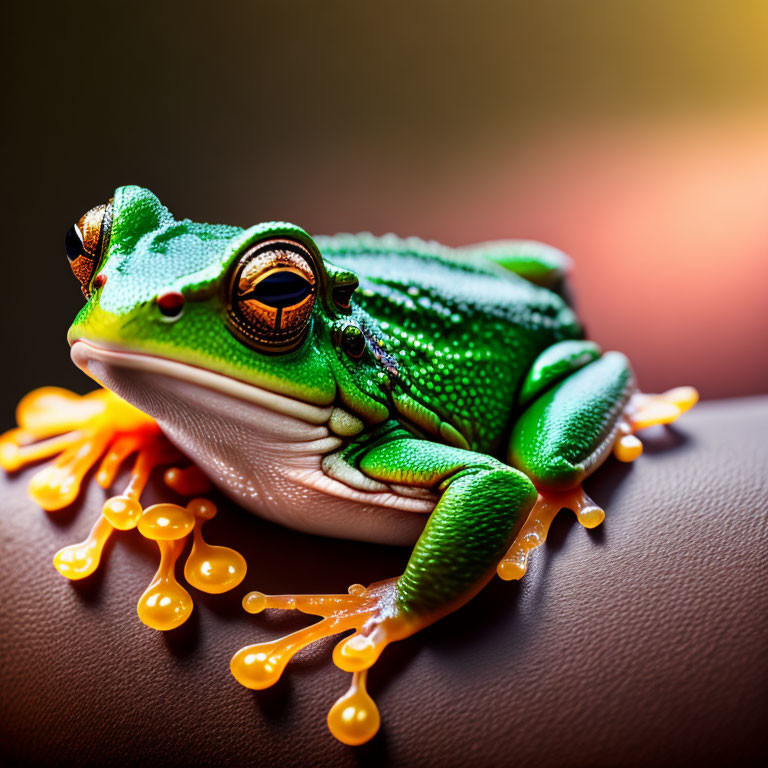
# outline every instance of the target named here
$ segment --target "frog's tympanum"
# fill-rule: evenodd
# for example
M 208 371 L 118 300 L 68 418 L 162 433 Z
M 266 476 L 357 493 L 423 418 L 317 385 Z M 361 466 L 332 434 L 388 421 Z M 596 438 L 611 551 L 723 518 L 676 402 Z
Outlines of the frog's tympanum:
M 8 470 L 56 454 L 56 461 L 33 476 L 30 495 L 49 511 L 74 501 L 86 472 L 101 459 L 95 479 L 109 489 L 124 459 L 136 455 L 128 488 L 107 500 L 88 540 L 55 553 L 54 566 L 68 579 L 84 578 L 98 566 L 104 543 L 114 530 L 136 528 L 160 547 L 160 569 L 137 605 L 142 622 L 160 631 L 175 628 L 190 615 L 193 600 L 172 572 L 190 534 L 194 540 L 183 574 L 195 588 L 220 593 L 241 583 L 246 563 L 236 551 L 204 542 L 200 528 L 217 510 L 203 495 L 212 483 L 246 509 L 290 527 L 317 534 L 414 547 L 403 574 L 367 586 L 353 584 L 346 595 L 245 595 L 242 605 L 250 614 L 273 608 L 316 614 L 322 620 L 279 640 L 251 645 L 234 652 L 230 671 L 243 686 L 258 690 L 276 683 L 293 654 L 320 638 L 354 630 L 336 645 L 332 660 L 353 676 L 350 690 L 331 707 L 327 722 L 334 736 L 348 744 L 365 743 L 379 729 L 379 712 L 365 689 L 366 675 L 388 643 L 406 638 L 469 601 L 496 574 L 507 580 L 524 576 L 530 552 L 542 544 L 555 513 L 569 507 L 586 528 L 601 524 L 605 512 L 582 491 L 582 482 L 612 453 L 619 461 L 634 461 L 643 449 L 635 433 L 652 424 L 672 422 L 698 399 L 688 386 L 653 396 L 638 393 L 627 357 L 588 341 L 567 297 L 568 257 L 552 247 L 529 241 L 496 242 L 454 249 L 421 240 L 363 234 L 313 238 L 292 223 L 267 222 L 246 229 L 178 220 L 145 188 L 119 187 L 109 202 L 86 213 L 66 236 L 67 255 L 87 301 L 69 330 L 72 360 L 104 388 L 82 397 L 52 387 L 34 391 L 20 402 L 18 426 L 0 440 L 0 462 Z M 193 498 L 185 507 L 167 502 L 143 509 L 139 499 L 152 468 L 164 465 L 167 485 Z

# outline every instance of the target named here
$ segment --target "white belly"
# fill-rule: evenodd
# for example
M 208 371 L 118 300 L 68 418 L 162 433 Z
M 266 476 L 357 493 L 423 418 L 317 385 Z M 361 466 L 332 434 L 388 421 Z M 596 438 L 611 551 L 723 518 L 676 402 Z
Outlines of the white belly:
M 177 447 L 204 470 L 211 480 L 226 494 L 247 509 L 267 519 L 305 532 L 390 544 L 412 544 L 418 537 L 435 503 L 434 498 L 413 498 L 394 491 L 363 491 L 325 475 L 321 466 L 322 457 L 340 447 L 342 439 L 332 434 L 325 424 L 313 424 L 201 385 L 175 372 L 189 367 L 162 361 L 164 372 L 146 370 L 139 364 L 126 366 L 121 353 L 88 350 L 87 371 L 102 384 L 156 419 L 162 430 Z M 86 360 L 75 360 L 83 368 Z

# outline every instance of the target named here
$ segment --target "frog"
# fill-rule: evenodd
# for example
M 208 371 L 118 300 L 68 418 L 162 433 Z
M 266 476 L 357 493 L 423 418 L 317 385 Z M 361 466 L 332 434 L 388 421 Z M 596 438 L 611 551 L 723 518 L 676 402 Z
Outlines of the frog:
M 295 610 L 321 617 L 318 622 L 277 641 L 249 645 L 233 654 L 230 673 L 244 686 L 258 691 L 275 683 L 293 654 L 320 638 L 347 632 L 332 652 L 334 664 L 353 675 L 350 689 L 332 708 L 327 720 L 333 735 L 348 744 L 364 744 L 378 731 L 380 716 L 364 687 L 367 673 L 390 643 L 406 639 L 470 601 L 496 575 L 507 580 L 523 577 L 531 551 L 542 544 L 554 515 L 562 508 L 574 510 L 581 525 L 591 529 L 604 521 L 604 510 L 585 494 L 582 483 L 611 455 L 628 463 L 643 452 L 636 432 L 652 424 L 671 423 L 697 401 L 695 389 L 683 386 L 658 396 L 640 393 L 628 357 L 589 340 L 574 308 L 569 285 L 570 257 L 555 247 L 529 240 L 492 241 L 458 248 L 420 239 L 366 233 L 313 236 L 292 223 L 271 221 L 244 228 L 175 218 L 153 193 L 139 186 L 122 186 L 109 199 L 82 216 L 66 235 L 67 258 L 86 300 L 67 333 L 73 362 L 104 388 L 139 411 L 222 492 L 246 510 L 290 528 L 317 535 L 412 547 L 403 573 L 370 585 L 353 584 L 346 594 L 245 595 L 242 607 L 255 614 L 267 609 Z

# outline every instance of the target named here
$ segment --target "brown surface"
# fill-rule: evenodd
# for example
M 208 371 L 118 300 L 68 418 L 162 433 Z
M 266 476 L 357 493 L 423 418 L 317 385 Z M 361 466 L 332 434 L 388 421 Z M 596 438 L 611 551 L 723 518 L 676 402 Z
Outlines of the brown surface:
M 83 509 L 47 516 L 24 497 L 28 473 L 2 482 L 1 560 L 4 596 L 0 606 L 0 745 L 12 759 L 27 763 L 279 765 L 285 766 L 383 764 L 431 766 L 476 765 L 732 765 L 756 763 L 766 755 L 768 595 L 766 591 L 766 444 L 768 398 L 699 405 L 676 430 L 654 432 L 644 455 L 632 468 L 609 462 L 587 488 L 609 510 L 605 525 L 590 534 L 563 512 L 522 584 L 493 583 L 467 607 L 417 636 L 390 648 L 372 673 L 370 687 L 383 715 L 383 730 L 370 745 L 354 750 L 332 740 L 324 724 L 327 709 L 347 685 L 347 675 L 330 665 L 330 643 L 300 655 L 274 689 L 256 694 L 241 688 L 228 673 L 228 658 L 243 644 L 275 636 L 301 625 L 297 617 L 247 616 L 238 606 L 244 591 L 344 590 L 349 583 L 391 576 L 406 561 L 405 551 L 309 537 L 271 526 L 228 509 L 206 527 L 209 541 L 239 545 L 251 567 L 244 585 L 225 597 L 194 594 L 196 609 L 186 626 L 165 635 L 145 628 L 136 617 L 134 604 L 153 574 L 157 552 L 135 532 L 118 536 L 101 571 L 84 584 L 68 584 L 52 570 L 49 558 L 58 547 L 85 537 L 103 494 L 93 487 Z

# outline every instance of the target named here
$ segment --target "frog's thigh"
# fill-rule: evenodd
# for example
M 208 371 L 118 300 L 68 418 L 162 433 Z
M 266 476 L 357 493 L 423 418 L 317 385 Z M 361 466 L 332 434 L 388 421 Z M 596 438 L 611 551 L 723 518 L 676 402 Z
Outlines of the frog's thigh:
M 359 458 L 359 468 L 367 475 L 378 480 L 415 486 L 437 488 L 442 494 L 413 550 L 405 571 L 398 581 L 399 604 L 406 611 L 423 615 L 440 615 L 467 601 L 487 582 L 517 529 L 536 500 L 536 489 L 525 475 L 489 456 L 423 440 L 399 438 L 374 446 Z
M 580 369 L 536 398 L 516 422 L 510 441 L 509 450 L 510 463 L 528 475 L 539 488 L 563 489 L 575 487 L 600 464 L 613 447 L 619 425 L 629 398 L 634 389 L 633 375 L 627 357 L 617 352 L 610 352 Z

